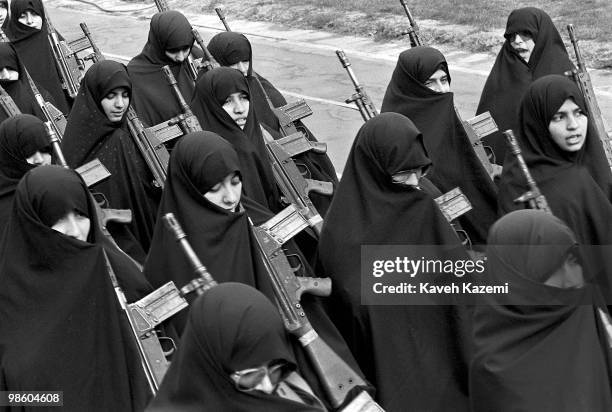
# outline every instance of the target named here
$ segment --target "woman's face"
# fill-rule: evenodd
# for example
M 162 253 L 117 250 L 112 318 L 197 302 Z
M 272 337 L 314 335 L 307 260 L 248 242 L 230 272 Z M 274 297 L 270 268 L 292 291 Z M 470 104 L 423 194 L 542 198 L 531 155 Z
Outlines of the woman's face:
M 88 237 L 90 229 L 90 219 L 87 217 L 75 211 L 70 211 L 56 222 L 51 228 L 54 230 L 74 238 L 86 242 Z
M 0 6 L 0 25 L 2 25 L 6 19 L 6 18 L 8 14 L 8 9 L 2 6 Z
M 32 10 L 25 10 L 18 18 L 18 22 L 26 26 L 34 28 L 38 30 L 42 29 L 42 17 Z
M 236 387 L 239 391 L 247 392 L 257 390 L 268 394 L 272 394 L 278 385 L 286 376 L 288 371 L 286 362 L 282 361 L 273 361 L 268 364 L 259 367 L 246 369 L 234 372 L 230 376 L 234 382 Z
M 566 99 L 561 106 L 553 116 L 548 127 L 551 137 L 556 144 L 563 150 L 570 152 L 575 152 L 580 150 L 584 145 L 587 135 L 588 119 L 586 115 L 572 99 Z
M 440 69 L 433 73 L 425 83 L 426 87 L 434 91 L 441 93 L 445 93 L 450 92 L 450 84 L 448 76 L 444 70 Z
M 242 92 L 237 92 L 229 95 L 222 106 L 223 108 L 241 129 L 245 127 L 249 110 L 249 97 L 246 93 Z
M 37 151 L 34 154 L 25 159 L 27 163 L 39 166 L 42 165 L 50 165 L 52 160 L 51 154 L 49 153 Z
M 186 60 L 188 57 L 190 53 L 191 49 L 191 47 L 187 46 L 188 47 L 167 50 L 165 51 L 165 55 L 174 62 L 180 63 Z
M 242 186 L 241 179 L 238 173 L 235 172 L 228 175 L 220 182 L 214 186 L 207 192 L 203 196 L 212 203 L 228 211 L 235 211 L 240 202 Z
M 119 87 L 112 90 L 102 99 L 100 103 L 104 112 L 104 113 L 111 122 L 117 122 L 121 121 L 130 104 L 129 90 L 124 87 Z
M 420 180 L 423 176 L 423 171 L 422 167 L 417 169 L 398 172 L 392 175 L 392 182 L 396 184 L 407 186 L 417 187 L 418 189 Z
M 247 60 L 248 61 L 241 61 L 237 63 L 231 65 L 228 67 L 234 68 L 240 71 L 245 77 L 248 75 L 248 71 L 250 64 L 251 63 Z
M 529 33 L 523 32 L 511 34 L 510 37 L 510 43 L 512 47 L 520 56 L 525 62 L 529 62 L 529 60 L 535 46 L 535 42 Z
M 562 266 L 557 269 L 545 282 L 546 285 L 567 289 L 580 288 L 584 286 L 585 284 L 582 267 L 578 260 L 573 253 L 570 253 Z

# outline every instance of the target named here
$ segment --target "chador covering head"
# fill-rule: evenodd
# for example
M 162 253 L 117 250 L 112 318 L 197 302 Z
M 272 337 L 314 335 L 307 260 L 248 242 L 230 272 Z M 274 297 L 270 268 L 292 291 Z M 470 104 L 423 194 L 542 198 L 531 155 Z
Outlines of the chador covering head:
M 21 114 L 8 119 L 0 124 L 0 236 L 7 224 L 16 187 L 23 175 L 30 170 L 37 166 L 29 163 L 25 160 L 38 152 L 50 152 L 50 143 L 43 123 L 40 119 L 28 114 Z
M 189 100 L 194 91 L 194 81 L 188 70 L 188 61 L 176 62 L 166 55 L 166 51 L 170 51 L 187 48 L 191 50 L 194 40 L 190 24 L 184 15 L 177 11 L 170 10 L 155 14 L 151 19 L 148 40 L 141 53 L 132 59 L 127 66 L 133 83 L 134 99 L 133 104 L 142 121 L 148 126 L 153 126 L 169 119 L 179 114 L 181 109 L 161 69 L 164 65 L 168 65 L 176 80 L 179 89 L 185 100 Z
M 612 302 L 612 290 L 610 268 L 611 254 L 606 245 L 612 244 L 612 231 L 607 223 L 612 218 L 611 191 L 611 174 L 601 144 L 591 131 L 592 125 L 587 128 L 584 145 L 580 150 L 571 152 L 562 150 L 553 140 L 548 128 L 553 116 L 568 99 L 576 104 L 582 112 L 586 114 L 583 97 L 574 82 L 561 75 L 550 75 L 537 80 L 529 87 L 521 103 L 519 114 L 520 127 L 517 139 L 527 166 L 554 215 L 563 220 L 574 232 L 580 244 L 588 245 L 584 252 L 588 255 L 583 259 L 583 265 L 588 278 L 598 283 L 607 302 Z M 513 158 L 504 166 L 499 189 L 499 204 L 502 214 L 513 210 L 525 208 L 526 204 L 514 203 L 516 199 L 528 190 L 528 185 L 517 161 Z
M 27 79 L 23 65 L 14 47 L 10 42 L 0 43 L 0 69 L 4 67 L 17 72 L 19 76 L 17 80 L 0 80 L 0 86 L 8 93 L 19 109 L 21 113 L 27 114 L 31 114 L 41 119 L 44 119 L 42 112 L 35 99 L 34 94 Z M 9 117 L 2 109 L 0 112 L 0 122 Z M 41 93 L 47 93 L 38 87 Z
M 577 239 L 569 227 L 558 218 L 539 210 L 520 210 L 506 215 L 492 226 L 487 247 L 488 269 L 487 275 L 491 284 L 508 283 L 512 297 L 490 294 L 475 309 L 474 319 L 475 355 L 470 368 L 470 395 L 473 412 L 496 411 L 504 412 L 517 410 L 602 411 L 612 409 L 612 395 L 610 373 L 610 350 L 601 316 L 606 310 L 592 285 L 564 288 L 544 283 L 556 269 L 562 268 L 577 243 Z M 566 276 L 576 276 L 569 271 Z
M 233 372 L 268 364 L 272 361 L 286 361 L 289 368 L 295 369 L 297 365 L 289 342 L 277 310 L 264 295 L 251 287 L 237 283 L 224 283 L 208 291 L 194 302 L 180 348 L 164 380 L 156 399 L 146 411 L 150 412 L 174 410 L 197 411 L 205 408 L 217 411 L 323 411 L 320 409 L 257 390 L 246 392 L 238 391 L 230 376 Z
M 500 130 L 512 129 L 516 131 L 519 127 L 518 110 L 521 99 L 531 82 L 543 76 L 551 74 L 561 74 L 573 68 L 561 37 L 549 15 L 542 10 L 534 7 L 527 7 L 513 10 L 508 18 L 505 34 L 506 40 L 498 54 L 496 60 L 483 89 L 477 110 L 477 114 L 490 111 Z M 528 33 L 535 43 L 528 62 L 524 61 L 517 51 L 512 47 L 511 43 L 516 33 Z M 484 139 L 487 144 L 493 148 L 498 165 L 505 162 L 507 146 L 503 136 L 500 132 L 489 136 Z
M 427 176 L 443 193 L 459 187 L 472 204 L 473 209 L 458 219 L 462 226 L 468 233 L 474 244 L 485 244 L 489 226 L 495 221 L 497 208 L 496 189 L 486 170 L 476 155 L 469 139 L 455 111 L 453 93 L 433 91 L 424 85 L 437 70 L 443 70 L 450 77 L 447 63 L 441 52 L 431 47 L 415 47 L 401 53 L 384 97 L 381 111 L 400 113 L 410 118 L 423 135 L 423 142 L 433 163 L 431 170 Z
M 107 201 L 106 207 L 132 210 L 133 217 L 131 223 L 126 225 L 110 222 L 108 227 L 120 246 L 124 250 L 137 260 L 144 261 L 144 256 L 150 245 L 161 191 L 153 186 L 151 174 L 129 132 L 125 113 L 120 122 L 113 122 L 106 115 L 101 105 L 101 101 L 114 91 L 132 96 L 132 83 L 124 64 L 107 60 L 94 64 L 87 72 L 81 83 L 75 106 L 69 117 L 62 146 L 68 164 L 75 168 L 97 158 L 111 173 L 110 177 L 92 187 L 93 191 L 104 195 Z M 126 108 L 131 100 L 122 102 Z
M 137 268 L 102 235 L 98 225 L 94 204 L 82 179 L 73 171 L 56 166 L 40 166 L 26 174 L 18 186 L 10 219 L 0 246 L 0 302 L 0 345 L 2 349 L 0 390 L 63 391 L 63 407 L 67 410 L 84 410 L 103 411 L 114 410 L 141 411 L 146 404 L 149 394 L 134 341 L 123 318 L 107 269 L 104 251 L 129 301 L 138 300 L 151 289 Z M 88 241 L 82 241 L 51 228 L 55 221 L 70 211 L 91 220 Z
M 428 245 L 440 259 L 454 257 L 468 259 L 459 240 L 430 195 L 416 187 L 393 183 L 392 176 L 396 173 L 428 167 L 431 163 L 420 132 L 408 118 L 398 113 L 382 113 L 364 124 L 359 131 L 352 146 L 340 184 L 325 221 L 319 245 L 320 264 L 323 270 L 333 281 L 332 297 L 328 301 L 330 316 L 346 340 L 364 373 L 377 389 L 376 398 L 386 410 L 404 410 L 408 404 L 415 410 L 442 411 L 452 404 L 455 411 L 467 411 L 467 361 L 462 351 L 465 345 L 462 315 L 458 307 L 437 306 L 395 306 L 363 305 L 360 273 L 362 245 Z
M 237 282 L 249 285 L 259 290 L 273 301 L 274 297 L 270 279 L 254 242 L 249 219 L 257 226 L 272 218 L 272 213 L 243 194 L 240 201 L 242 207 L 233 211 L 222 208 L 205 198 L 204 194 L 230 174 L 237 173 L 244 177 L 244 170 L 239 163 L 239 158 L 233 146 L 214 132 L 196 132 L 184 136 L 172 152 L 167 178 L 151 249 L 145 267 L 145 275 L 156 287 L 172 280 L 178 285 L 184 285 L 195 276 L 188 260 L 173 235 L 165 226 L 161 217 L 171 211 L 183 228 L 196 254 L 217 282 Z M 320 336 L 350 365 L 359 371 L 346 345 L 324 311 L 319 299 L 306 293 L 301 299 L 301 303 L 309 320 Z M 301 374 L 320 399 L 324 394 L 310 361 L 296 340 L 292 340 L 293 350 Z M 299 275 L 313 276 L 311 269 L 291 239 L 282 246 L 288 255 L 295 255 L 290 262 L 294 265 L 300 260 Z M 187 322 L 186 314 L 176 314 L 172 321 L 179 332 L 183 331 Z
M 15 48 L 20 59 L 27 69 L 33 80 L 51 95 L 53 104 L 66 115 L 70 112 L 70 101 L 61 86 L 61 82 L 48 38 L 48 28 L 46 20 L 46 15 L 42 0 L 16 0 L 11 2 L 11 15 L 8 27 L 7 34 Z M 24 25 L 18 21 L 20 15 L 28 10 L 32 11 L 41 17 L 43 21 L 41 30 Z
M 287 102 L 282 94 L 266 79 L 253 70 L 253 60 L 251 44 L 244 34 L 233 32 L 223 32 L 213 36 L 208 46 L 209 51 L 222 66 L 229 66 L 241 62 L 248 62 L 248 70 L 246 76 L 250 92 L 250 101 L 253 106 L 259 122 L 271 135 L 275 140 L 284 136 L 280 124 L 270 105 L 276 108 L 287 105 Z M 336 186 L 338 181 L 335 169 L 327 154 L 308 151 L 294 157 L 295 162 L 305 171 L 308 178 L 331 183 Z M 329 207 L 332 197 L 311 192 L 309 195 L 318 212 L 324 217 Z M 296 121 L 297 129 L 305 134 L 308 140 L 316 142 L 316 138 L 313 134 L 301 121 Z
M 251 93 L 247 81 L 243 75 L 237 70 L 221 66 L 206 73 L 198 79 L 196 90 L 191 103 L 193 111 L 205 129 L 212 131 L 231 143 L 238 154 L 243 180 L 243 191 L 250 198 L 274 211 L 278 210 L 278 192 L 268 158 L 267 152 L 253 103 L 250 102 L 245 126 L 242 130 L 222 107 L 226 100 L 232 93 L 245 93 L 250 99 Z

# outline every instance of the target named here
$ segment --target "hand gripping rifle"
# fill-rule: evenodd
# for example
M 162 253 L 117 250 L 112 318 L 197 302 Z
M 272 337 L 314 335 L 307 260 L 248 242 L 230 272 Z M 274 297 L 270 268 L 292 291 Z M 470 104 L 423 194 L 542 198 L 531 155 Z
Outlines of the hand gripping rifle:
M 213 68 L 220 67 L 220 65 L 212 55 L 207 48 L 198 30 L 192 27 L 192 34 L 193 34 L 197 44 L 202 50 L 205 56 L 201 60 L 200 64 L 200 68 L 204 68 L 205 72 L 212 70 Z
M 158 187 L 163 189 L 167 174 L 167 169 L 169 161 L 169 153 L 163 144 L 163 140 L 159 137 L 162 133 L 158 133 L 152 128 L 146 129 L 131 105 L 127 112 L 127 120 L 130 133 L 138 149 L 152 174 L 154 180 L 153 184 Z M 85 23 L 81 23 L 80 26 L 90 43 L 93 50 L 93 54 L 91 58 L 94 62 L 106 59 L 93 39 Z
M 181 109 L 181 113 L 168 121 L 168 125 L 178 124 L 184 135 L 185 134 L 203 130 L 202 129 L 198 120 L 193 113 L 183 97 L 178 87 L 176 79 L 169 67 L 166 65 L 162 67 L 162 69 L 168 83 L 172 89 L 174 95 Z
M 531 209 L 538 209 L 553 214 L 544 195 L 541 192 L 530 172 L 523 157 L 519 144 L 512 130 L 510 129 L 503 132 L 510 147 L 512 153 L 516 158 L 522 172 L 526 179 L 529 190 L 513 201 L 516 203 L 522 203 L 527 202 Z
M 62 84 L 62 88 L 66 90 L 69 96 L 74 99 L 77 95 L 82 75 L 79 69 L 79 65 L 73 51 L 71 51 L 65 41 L 60 39 L 58 34 L 51 22 L 49 15 L 45 9 L 45 18 L 48 30 L 48 39 L 60 78 Z
M 331 279 L 324 278 L 297 277 L 281 247 L 289 239 L 306 227 L 292 206 L 290 206 L 260 226 L 255 226 L 251 223 L 259 253 L 270 279 L 279 312 L 287 331 L 298 338 L 312 362 L 321 383 L 332 406 L 336 408 L 344 403 L 353 388 L 366 386 L 365 381 L 328 346 L 312 327 L 300 302 L 300 298 L 303 293 L 309 293 L 319 296 L 328 296 L 331 292 Z M 358 409 L 365 411 L 379 411 L 381 410 L 364 390 L 359 396 L 369 398 L 370 408 Z
M 336 50 L 336 53 L 342 65 L 346 70 L 355 88 L 356 92 L 349 98 L 344 101 L 348 103 L 354 102 L 361 114 L 365 122 L 379 114 L 373 103 L 365 91 L 364 87 L 360 85 L 351 67 L 351 64 L 343 50 Z
M 595 126 L 595 130 L 602 145 L 609 165 L 612 169 L 612 144 L 606 130 L 600 109 L 593 89 L 592 82 L 580 50 L 573 25 L 569 24 L 567 27 L 568 33 L 575 52 L 578 69 L 566 72 L 565 74 L 572 77 L 577 84 L 584 97 L 589 117 Z
M 421 41 L 419 37 L 419 29 L 417 24 L 415 20 L 414 20 L 405 0 L 400 0 L 401 5 L 402 5 L 407 16 L 410 24 L 410 28 L 401 33 L 404 35 L 408 34 L 410 39 L 411 47 L 416 47 L 422 45 Z

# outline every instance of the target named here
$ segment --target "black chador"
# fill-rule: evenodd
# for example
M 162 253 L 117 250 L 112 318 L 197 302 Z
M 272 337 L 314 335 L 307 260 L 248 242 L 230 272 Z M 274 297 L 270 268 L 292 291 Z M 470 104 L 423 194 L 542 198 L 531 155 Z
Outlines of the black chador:
M 27 162 L 26 159 L 34 155 L 36 151 L 50 153 L 51 149 L 47 134 L 41 120 L 29 114 L 22 114 L 6 120 L 0 124 L 0 239 L 4 229 L 8 222 L 13 199 L 17 185 L 24 174 L 37 166 Z
M 4 238 L 0 243 L 0 354 L 0 390 L 63 391 L 63 411 L 142 411 L 150 395 L 133 338 L 124 319 L 107 270 L 103 251 L 107 256 L 129 302 L 137 300 L 150 291 L 150 287 L 134 264 L 105 239 L 99 228 L 93 202 L 83 181 L 75 172 L 58 166 L 41 166 L 26 174 L 17 187 L 14 203 Z M 89 234 L 85 242 L 50 228 L 70 211 L 90 219 Z
M 270 108 L 270 103 L 275 107 L 285 106 L 287 102 L 282 94 L 272 84 L 253 69 L 253 60 L 251 44 L 244 34 L 233 32 L 223 32 L 213 36 L 208 45 L 208 49 L 215 59 L 223 66 L 228 66 L 243 62 L 248 62 L 248 69 L 246 75 L 251 93 L 250 100 L 254 107 L 258 120 L 275 139 L 282 137 L 279 121 Z M 309 151 L 294 158 L 297 165 L 305 167 L 306 177 L 317 180 L 330 182 L 336 187 L 338 181 L 336 172 L 327 154 L 319 154 Z M 318 212 L 324 217 L 333 197 L 310 192 L 310 197 Z M 298 122 L 299 129 L 304 132 L 309 140 L 317 142 L 316 138 L 312 133 L 302 122 Z
M 532 7 L 527 7 L 512 11 L 508 18 L 504 36 L 506 40 L 498 54 L 493 67 L 486 81 L 476 113 L 490 112 L 497 123 L 500 131 L 485 138 L 486 144 L 492 147 L 495 153 L 497 164 L 503 164 L 507 150 L 507 144 L 501 132 L 510 129 L 516 130 L 518 126 L 518 109 L 520 101 L 531 82 L 543 76 L 550 74 L 562 74 L 573 67 L 561 37 L 550 17 L 542 10 Z M 517 33 L 528 33 L 536 44 L 527 63 L 511 45 L 511 36 Z
M 253 239 L 249 223 L 249 217 L 256 226 L 272 217 L 271 212 L 243 194 L 241 198 L 241 207 L 232 211 L 222 208 L 203 196 L 231 173 L 238 173 L 242 178 L 245 174 L 236 152 L 228 142 L 213 132 L 198 132 L 184 136 L 172 152 L 168 176 L 159 212 L 160 217 L 169 212 L 173 213 L 185 231 L 188 239 L 196 254 L 217 282 L 239 282 L 255 287 L 274 302 L 274 296 L 269 277 L 264 267 Z M 151 249 L 145 267 L 145 275 L 156 288 L 172 279 L 178 285 L 184 285 L 195 276 L 189 262 L 174 237 L 163 224 L 162 219 L 158 220 Z M 324 311 L 319 298 L 305 294 L 301 300 L 308 318 L 321 337 L 347 362 L 359 371 L 346 344 Z M 308 358 L 296 340 L 292 340 L 299 371 L 320 398 L 325 398 Z M 291 264 L 295 266 L 300 260 L 302 268 L 297 273 L 312 276 L 312 271 L 294 243 L 290 241 L 283 246 L 290 257 Z M 183 332 L 186 314 L 179 314 L 172 319 L 179 332 Z
M 71 100 L 62 88 L 61 80 L 57 70 L 56 65 L 48 38 L 48 29 L 45 17 L 45 11 L 41 0 L 16 0 L 11 2 L 11 16 L 8 25 L 7 34 L 15 48 L 20 59 L 27 69 L 33 80 L 51 95 L 53 104 L 67 116 L 71 106 Z M 24 25 L 18 21 L 19 16 L 27 10 L 31 10 L 43 18 L 43 24 L 40 30 Z
M 148 126 L 153 126 L 169 119 L 180 113 L 181 109 L 161 69 L 164 65 L 168 65 L 177 81 L 178 87 L 185 100 L 188 102 L 194 91 L 193 80 L 188 70 L 187 61 L 176 62 L 166 55 L 165 51 L 192 47 L 194 40 L 190 24 L 184 15 L 177 11 L 171 10 L 155 14 L 151 19 L 148 40 L 141 53 L 133 58 L 128 65 L 128 70 L 133 83 L 134 97 L 133 105 L 144 124 Z
M 437 305 L 433 306 L 407 306 L 363 305 L 360 273 L 362 244 L 379 244 L 430 245 L 441 260 L 451 256 L 466 259 L 467 255 L 453 230 L 442 214 L 431 196 L 417 187 L 397 184 L 391 180 L 395 173 L 431 166 L 421 134 L 409 119 L 398 113 L 383 113 L 365 123 L 356 136 L 336 195 L 328 213 L 319 244 L 319 253 L 322 272 L 330 276 L 333 282 L 332 298 L 328 300 L 330 316 L 346 340 L 366 376 L 375 385 L 377 399 L 386 411 L 448 411 L 451 404 L 454 411 L 468 411 L 467 339 L 466 315 L 461 307 Z
M 153 186 L 153 178 L 128 129 L 126 115 L 118 122 L 113 122 L 106 116 L 100 103 L 107 94 L 117 88 L 124 87 L 133 97 L 131 80 L 124 65 L 113 61 L 100 61 L 90 68 L 82 81 L 76 104 L 69 117 L 62 146 L 67 161 L 70 166 L 76 168 L 96 158 L 100 160 L 111 173 L 111 177 L 93 186 L 92 192 L 102 193 L 107 201 L 106 207 L 118 209 L 130 209 L 132 213 L 132 222 L 128 225 L 110 222 L 108 227 L 122 249 L 136 259 L 142 262 L 151 242 L 161 190 Z
M 423 142 L 433 164 L 427 176 L 443 193 L 459 187 L 471 202 L 474 208 L 458 219 L 461 225 L 468 233 L 474 244 L 485 244 L 489 227 L 497 217 L 496 189 L 486 170 L 478 159 L 455 111 L 453 93 L 449 92 L 444 93 L 432 90 L 425 86 L 426 81 L 438 70 L 443 70 L 451 80 L 447 63 L 442 53 L 432 47 L 417 47 L 401 53 L 384 97 L 381 111 L 401 113 L 412 120 L 423 135 Z

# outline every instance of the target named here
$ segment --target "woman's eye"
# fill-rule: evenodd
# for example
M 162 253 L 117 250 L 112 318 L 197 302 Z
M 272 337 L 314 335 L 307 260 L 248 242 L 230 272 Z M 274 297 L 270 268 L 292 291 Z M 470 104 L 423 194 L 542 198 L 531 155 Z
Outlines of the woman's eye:
M 563 115 L 559 114 L 554 114 L 551 120 L 552 121 L 559 121 L 563 119 Z

